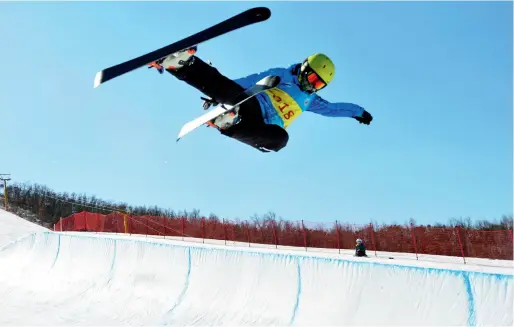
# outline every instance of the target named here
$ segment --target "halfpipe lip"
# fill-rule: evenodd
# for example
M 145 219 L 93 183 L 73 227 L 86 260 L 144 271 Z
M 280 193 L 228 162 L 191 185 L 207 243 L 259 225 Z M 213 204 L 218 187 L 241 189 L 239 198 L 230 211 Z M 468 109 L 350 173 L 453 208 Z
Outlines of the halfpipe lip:
M 495 276 L 498 278 L 514 278 L 514 267 L 494 266 L 489 266 L 483 267 L 479 265 L 470 263 L 465 264 L 459 263 L 440 261 L 422 261 L 403 259 L 395 259 L 394 263 L 387 259 L 371 257 L 367 258 L 357 258 L 352 256 L 344 257 L 338 253 L 312 252 L 303 252 L 300 250 L 289 250 L 270 248 L 245 247 L 217 244 L 192 242 L 154 237 L 148 237 L 145 235 L 134 234 L 130 235 L 122 234 L 98 233 L 45 231 L 34 233 L 28 236 L 35 234 L 58 235 L 70 237 L 76 237 L 102 239 L 151 244 L 157 246 L 166 246 L 184 248 L 190 248 L 194 250 L 225 251 L 231 253 L 239 253 L 276 256 L 293 260 L 298 259 L 302 260 L 309 259 L 332 262 L 337 262 L 343 264 L 354 264 L 371 265 L 382 267 L 405 269 L 410 269 L 429 272 L 434 271 L 440 272 L 443 271 L 455 274 L 466 273 L 477 275 Z

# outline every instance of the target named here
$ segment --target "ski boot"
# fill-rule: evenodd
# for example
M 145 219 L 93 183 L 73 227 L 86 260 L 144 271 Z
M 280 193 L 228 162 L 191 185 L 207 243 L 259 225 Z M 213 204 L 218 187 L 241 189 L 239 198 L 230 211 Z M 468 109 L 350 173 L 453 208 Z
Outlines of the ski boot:
M 238 115 L 239 111 L 239 107 L 236 107 L 231 109 L 224 114 L 210 121 L 205 124 L 209 127 L 217 128 L 220 132 L 221 131 L 225 130 L 232 126 L 237 124 L 241 121 L 241 117 Z
M 187 64 L 192 56 L 197 52 L 197 46 L 194 46 L 187 49 L 179 51 L 168 56 L 148 64 L 148 68 L 156 68 L 159 73 L 162 74 L 166 68 L 166 70 L 176 70 Z

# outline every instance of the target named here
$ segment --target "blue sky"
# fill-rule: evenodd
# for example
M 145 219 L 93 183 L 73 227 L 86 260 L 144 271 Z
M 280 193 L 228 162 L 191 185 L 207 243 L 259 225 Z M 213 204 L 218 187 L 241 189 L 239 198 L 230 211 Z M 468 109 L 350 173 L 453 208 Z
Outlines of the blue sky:
M 178 210 L 198 208 L 205 216 L 212 212 L 229 219 L 245 219 L 255 213 L 275 212 L 281 217 L 292 220 L 403 223 L 413 216 L 420 224 L 446 220 L 451 217 L 495 218 L 512 213 L 512 117 L 512 3 L 442 2 L 323 2 L 217 2 L 167 2 L 141 3 L 59 2 L 55 3 L 2 3 L 0 13 L 1 39 L 0 115 L 2 123 L 0 172 L 11 173 L 14 180 L 43 183 L 58 191 L 75 191 L 136 205 L 156 205 Z M 200 45 L 198 56 L 213 63 L 224 75 L 234 78 L 300 61 L 313 52 L 324 52 L 335 61 L 337 72 L 332 84 L 319 95 L 330 101 L 354 102 L 366 108 L 375 117 L 370 127 L 348 118 L 327 118 L 307 112 L 291 126 L 289 147 L 278 153 L 264 154 L 223 136 L 205 127 L 175 143 L 181 125 L 202 113 L 201 93 L 171 77 L 143 68 L 93 89 L 95 72 L 170 43 L 248 8 L 266 4 L 272 11 L 272 19 Z

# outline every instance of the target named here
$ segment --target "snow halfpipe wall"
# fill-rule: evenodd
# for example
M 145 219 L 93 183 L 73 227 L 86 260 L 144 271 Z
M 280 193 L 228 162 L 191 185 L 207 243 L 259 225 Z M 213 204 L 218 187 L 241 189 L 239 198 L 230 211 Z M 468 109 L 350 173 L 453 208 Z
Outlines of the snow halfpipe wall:
M 92 325 L 216 325 L 225 324 L 248 325 L 462 325 L 513 325 L 513 274 L 501 273 L 497 274 L 377 263 L 365 258 L 331 259 L 255 250 L 231 249 L 200 244 L 194 245 L 148 238 L 143 240 L 113 235 L 73 234 L 46 232 L 36 232 L 4 246 L 0 252 L 0 324 L 61 325 L 87 324 Z

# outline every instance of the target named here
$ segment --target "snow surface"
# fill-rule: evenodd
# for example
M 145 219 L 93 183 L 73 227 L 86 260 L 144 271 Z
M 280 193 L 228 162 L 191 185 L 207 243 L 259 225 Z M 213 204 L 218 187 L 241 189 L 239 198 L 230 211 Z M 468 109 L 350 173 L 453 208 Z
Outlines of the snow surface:
M 94 233 L 66 233 L 32 229 L 19 218 L 20 227 L 11 229 L 18 240 L 0 247 L 0 324 L 9 325 L 281 325 L 513 325 L 514 288 L 511 261 L 482 260 L 465 265 L 442 257 L 442 262 L 436 262 L 437 255 L 418 261 L 396 254 L 395 260 L 382 253 L 376 258 L 355 258 L 343 253 L 303 251 L 288 249 L 268 249 L 240 244 L 231 245 L 194 243 L 152 237 Z M 11 220 L 4 211 L 0 211 L 0 230 L 5 222 Z
M 0 249 L 6 245 L 19 239 L 25 236 L 30 233 L 34 232 L 45 231 L 49 231 L 46 228 L 21 218 L 13 214 L 2 209 L 0 209 Z

